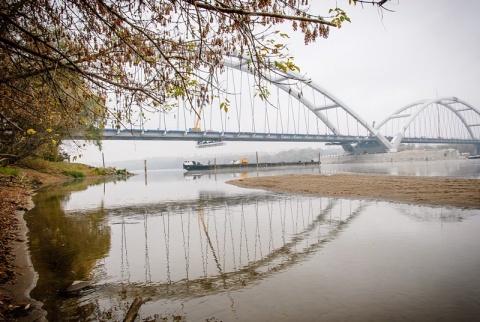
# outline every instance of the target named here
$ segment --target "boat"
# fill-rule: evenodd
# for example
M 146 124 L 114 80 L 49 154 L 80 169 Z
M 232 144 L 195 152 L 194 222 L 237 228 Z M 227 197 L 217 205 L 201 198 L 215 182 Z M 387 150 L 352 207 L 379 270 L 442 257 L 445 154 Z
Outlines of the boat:
M 264 168 L 281 167 L 304 166 L 313 165 L 317 165 L 320 163 L 317 161 L 310 161 L 302 162 L 304 161 L 292 162 L 277 162 L 255 163 L 251 163 L 245 162 L 245 159 L 233 161 L 227 164 L 203 164 L 197 161 L 184 161 L 183 165 L 183 169 L 190 171 L 210 171 L 214 170 L 235 169 L 245 169 Z
M 471 155 L 473 156 L 469 156 L 468 159 L 480 159 L 480 155 Z
M 203 148 L 214 147 L 221 146 L 225 144 L 223 141 L 198 141 L 196 147 L 199 148 Z

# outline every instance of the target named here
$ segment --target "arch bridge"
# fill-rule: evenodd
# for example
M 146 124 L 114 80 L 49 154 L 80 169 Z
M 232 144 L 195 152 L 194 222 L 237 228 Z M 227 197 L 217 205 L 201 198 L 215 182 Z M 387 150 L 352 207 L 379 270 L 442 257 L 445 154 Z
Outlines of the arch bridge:
M 266 75 L 261 84 L 269 93 L 268 100 L 262 100 L 254 88 L 254 79 L 248 59 L 228 57 L 224 59 L 225 72 L 222 79 L 217 81 L 224 90 L 210 93 L 210 99 L 199 97 L 200 106 L 194 110 L 184 101 L 178 100 L 178 108 L 152 113 L 145 113 L 141 106 L 137 107 L 138 116 L 137 127 L 119 128 L 112 121 L 111 128 L 105 128 L 103 132 L 103 140 L 177 140 L 198 141 L 198 147 L 216 146 L 228 141 L 316 142 L 325 142 L 332 145 L 341 145 L 346 152 L 355 154 L 366 153 L 396 152 L 402 143 L 447 144 L 474 144 L 480 151 L 480 111 L 466 102 L 455 97 L 446 97 L 414 102 L 399 109 L 376 126 L 367 122 L 356 111 L 309 78 L 299 73 L 277 69 Z M 116 100 L 117 108 L 121 110 L 122 100 Z M 228 102 L 228 112 L 220 108 Z

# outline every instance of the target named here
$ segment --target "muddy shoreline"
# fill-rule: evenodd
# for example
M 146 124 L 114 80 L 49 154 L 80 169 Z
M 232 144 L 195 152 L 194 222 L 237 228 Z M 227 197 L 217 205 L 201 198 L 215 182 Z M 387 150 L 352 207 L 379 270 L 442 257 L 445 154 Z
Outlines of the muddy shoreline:
M 303 174 L 301 175 L 286 175 L 248 178 L 232 180 L 227 183 L 241 187 L 268 190 L 280 192 L 339 197 L 383 200 L 406 203 L 440 206 L 450 206 L 468 208 L 480 208 L 480 179 L 474 179 L 439 177 L 398 176 L 388 175 L 364 174 L 347 174 L 319 175 Z
M 0 175 L 0 244 L 1 248 L 0 257 L 0 291 L 0 321 L 46 321 L 47 312 L 42 309 L 43 303 L 31 298 L 30 293 L 35 286 L 38 277 L 31 262 L 28 246 L 28 228 L 24 219 L 24 213 L 34 207 L 32 198 L 38 188 L 62 184 L 73 179 L 63 174 L 42 172 L 26 168 L 19 168 L 20 173 L 18 177 Z M 101 176 L 88 176 L 87 181 L 100 178 L 107 179 L 121 178 L 124 174 L 117 176 L 113 175 Z
M 19 168 L 19 176 L 0 176 L 0 223 L 2 227 L 0 234 L 0 242 L 4 248 L 0 262 L 0 270 L 8 273 L 0 281 L 0 321 L 45 321 L 46 311 L 42 310 L 43 303 L 31 298 L 30 291 L 36 286 L 37 275 L 31 262 L 28 246 L 28 230 L 23 214 L 34 207 L 32 199 L 36 189 L 47 186 L 64 183 L 72 179 L 62 174 L 45 173 L 27 168 Z
M 28 248 L 27 239 L 28 228 L 23 217 L 24 213 L 34 206 L 32 199 L 33 192 L 32 187 L 17 182 L 13 182 L 8 185 L 0 185 L 0 221 L 2 225 L 2 230 L 0 236 L 0 241 L 2 244 L 2 257 L 0 263 L 2 274 L 2 278 L 0 284 L 0 295 L 1 299 L 0 314 L 0 320 L 11 321 L 42 321 L 47 313 L 41 309 L 43 304 L 29 297 L 30 292 L 36 284 L 37 275 L 30 260 L 30 256 Z

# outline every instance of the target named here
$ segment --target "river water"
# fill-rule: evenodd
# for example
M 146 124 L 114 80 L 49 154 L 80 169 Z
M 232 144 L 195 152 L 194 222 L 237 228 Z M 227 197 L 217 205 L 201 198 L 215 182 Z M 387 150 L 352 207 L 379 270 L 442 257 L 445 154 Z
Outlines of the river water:
M 292 173 L 314 173 L 357 172 L 431 176 L 448 176 L 480 178 L 480 160 L 445 161 L 380 164 L 323 165 L 308 168 L 192 175 L 176 170 L 141 173 L 125 181 L 85 183 L 79 182 L 40 191 L 34 198 L 35 207 L 24 215 L 29 229 L 29 246 L 33 265 L 38 275 L 37 284 L 30 295 L 43 303 L 49 321 L 121 321 L 136 295 L 149 300 L 140 308 L 138 321 L 428 321 L 478 321 L 480 311 L 480 211 L 450 207 L 431 207 L 390 202 L 295 195 L 239 188 L 224 182 L 235 178 Z M 74 281 L 87 281 L 91 283 L 87 288 L 69 293 L 65 291 Z

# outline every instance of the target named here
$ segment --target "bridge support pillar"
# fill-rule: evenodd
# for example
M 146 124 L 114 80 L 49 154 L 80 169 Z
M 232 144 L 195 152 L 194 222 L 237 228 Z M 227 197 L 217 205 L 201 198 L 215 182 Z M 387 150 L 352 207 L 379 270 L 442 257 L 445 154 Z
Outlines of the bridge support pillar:
M 475 144 L 474 155 L 480 155 L 480 144 Z

